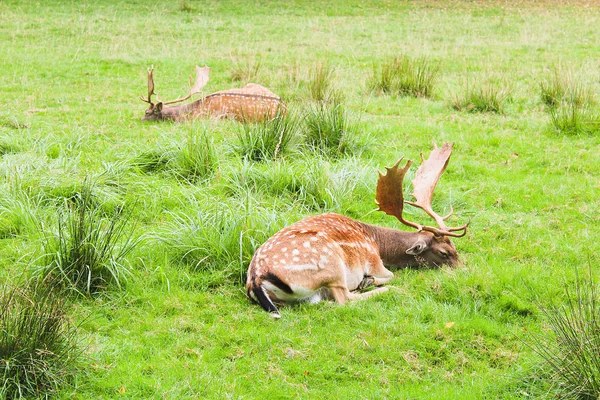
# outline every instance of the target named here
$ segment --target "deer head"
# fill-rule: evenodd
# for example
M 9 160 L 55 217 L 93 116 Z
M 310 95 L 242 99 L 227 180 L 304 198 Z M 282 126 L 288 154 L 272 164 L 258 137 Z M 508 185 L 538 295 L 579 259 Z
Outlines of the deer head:
M 412 183 L 414 201 L 405 201 L 402 188 L 404 178 L 412 163 L 410 159 L 403 168 L 399 168 L 402 158 L 393 167 L 386 167 L 387 174 L 380 173 L 376 193 L 376 202 L 379 206 L 379 210 L 395 217 L 403 224 L 418 230 L 419 235 L 415 235 L 413 244 L 405 250 L 407 255 L 412 255 L 419 264 L 432 265 L 455 265 L 460 262 L 456 249 L 449 237 L 464 237 L 470 221 L 459 227 L 448 227 L 445 222 L 453 213 L 452 206 L 449 215 L 441 216 L 433 211 L 431 204 L 434 191 L 440 177 L 447 167 L 452 150 L 453 144 L 446 143 L 440 148 L 435 147 L 426 161 L 421 153 L 422 162 Z M 438 227 L 423 225 L 406 220 L 403 216 L 404 203 L 421 209 L 434 219 Z
M 149 108 L 146 110 L 145 115 L 141 120 L 148 121 L 152 121 L 168 119 L 172 119 L 174 115 L 169 108 L 164 108 L 164 106 L 182 102 L 189 99 L 195 94 L 202 93 L 202 89 L 209 82 L 210 67 L 205 66 L 202 68 L 195 66 L 196 78 L 192 86 L 192 77 L 190 77 L 190 93 L 184 97 L 169 101 L 162 101 L 158 100 L 158 96 L 154 91 L 153 68 L 148 69 L 148 98 L 141 97 L 141 100 L 150 104 Z M 152 95 L 156 95 L 157 99 L 157 104 L 152 101 Z

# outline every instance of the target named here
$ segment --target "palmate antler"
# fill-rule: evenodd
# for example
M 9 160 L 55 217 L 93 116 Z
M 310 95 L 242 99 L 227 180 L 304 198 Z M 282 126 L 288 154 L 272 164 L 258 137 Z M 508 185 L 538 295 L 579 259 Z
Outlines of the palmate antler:
M 192 86 L 192 77 L 190 77 L 190 91 L 188 95 L 184 97 L 169 101 L 161 102 L 165 105 L 172 104 L 184 101 L 192 97 L 194 94 L 201 93 L 203 87 L 208 83 L 209 79 L 210 70 L 211 68 L 205 65 L 203 68 L 197 66 L 195 67 L 196 73 L 196 78 Z M 142 96 L 141 100 L 150 104 L 153 105 L 155 104 L 151 101 L 151 95 L 156 95 L 159 102 L 158 97 L 154 91 L 153 68 L 149 68 L 148 71 L 148 97 L 147 99 Z
M 438 235 L 461 237 L 465 235 L 470 221 L 460 227 L 447 227 L 444 221 L 452 215 L 452 207 L 450 214 L 444 217 L 440 216 L 432 210 L 431 203 L 434 191 L 438 181 L 447 166 L 452 150 L 452 144 L 445 143 L 441 148 L 435 147 L 426 161 L 422 156 L 423 161 L 413 181 L 413 195 L 417 201 L 407 203 L 423 210 L 436 221 L 439 227 L 425 226 L 405 220 L 402 215 L 405 201 L 403 196 L 402 187 L 404 177 L 413 162 L 409 160 L 403 168 L 398 169 L 402 158 L 392 167 L 386 167 L 386 176 L 380 172 L 376 193 L 376 201 L 379 206 L 379 210 L 396 217 L 402 223 L 422 231 L 428 231 Z
M 203 87 L 208 83 L 209 79 L 210 70 L 211 68 L 205 65 L 203 68 L 196 66 L 195 68 L 196 74 L 196 78 L 194 83 L 192 86 L 192 77 L 190 77 L 190 91 L 188 95 L 184 97 L 169 101 L 162 102 L 164 105 L 176 103 L 184 101 L 192 97 L 194 94 L 201 93 Z
M 145 98 L 142 96 L 140 97 L 142 101 L 146 102 L 153 106 L 154 106 L 154 104 L 151 100 L 151 95 L 155 95 L 154 90 L 153 72 L 153 68 L 149 68 L 148 71 L 148 96 L 149 97 Z

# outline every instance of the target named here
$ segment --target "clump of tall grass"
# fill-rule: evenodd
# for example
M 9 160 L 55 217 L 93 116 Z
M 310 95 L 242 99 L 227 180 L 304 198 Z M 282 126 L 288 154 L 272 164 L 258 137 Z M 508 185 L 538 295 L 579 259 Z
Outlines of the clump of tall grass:
M 477 82 L 473 85 L 467 80 L 464 90 L 460 93 L 454 95 L 451 105 L 456 110 L 470 112 L 483 112 L 502 113 L 504 109 L 504 103 L 509 97 L 510 91 L 501 84 L 490 82 Z
M 81 354 L 77 344 L 75 327 L 70 324 L 66 314 L 67 306 L 65 298 L 50 285 L 30 282 L 20 286 L 10 286 L 6 284 L 0 290 L 0 398 L 6 399 L 27 398 L 48 398 L 62 386 L 67 384 L 77 369 Z
M 260 71 L 262 66 L 262 62 L 260 58 L 256 59 L 247 59 L 243 61 L 233 61 L 231 71 L 231 78 L 233 81 L 246 83 L 251 81 L 258 77 Z
M 592 135 L 600 132 L 600 113 L 596 110 L 590 107 L 584 106 L 580 106 L 572 102 L 567 102 L 557 106 L 549 107 L 547 111 L 549 115 L 552 126 L 560 133 L 571 135 L 578 135 L 583 134 Z
M 191 183 L 210 177 L 216 172 L 217 166 L 217 156 L 214 144 L 205 131 L 201 134 L 191 132 L 187 138 L 186 143 L 178 151 L 174 160 L 175 164 L 174 172 L 179 177 Z
M 579 75 L 563 67 L 557 66 L 545 77 L 540 82 L 540 97 L 543 103 L 549 107 L 557 107 L 563 103 L 569 103 L 580 107 L 584 107 L 595 102 L 594 94 L 589 85 L 585 84 Z
M 581 399 L 595 400 L 600 398 L 600 298 L 597 285 L 591 276 L 587 279 L 577 279 L 573 293 L 570 285 L 565 285 L 566 302 L 561 305 L 553 304 L 547 307 L 542 307 L 542 312 L 545 317 L 549 329 L 541 334 L 528 336 L 527 342 L 543 361 L 543 367 L 547 373 L 542 375 L 548 379 L 560 398 Z
M 373 74 L 366 84 L 370 90 L 375 92 L 394 95 L 420 97 L 431 97 L 439 72 L 439 66 L 433 61 L 427 57 L 412 58 L 404 55 L 387 61 L 378 66 L 373 66 Z
M 328 63 L 318 63 L 310 70 L 309 79 L 307 85 L 309 95 L 311 100 L 317 102 L 336 103 L 340 103 L 342 99 L 342 93 L 336 90 L 332 82 L 334 74 L 334 70 Z
M 309 105 L 305 117 L 305 128 L 304 132 L 307 145 L 314 150 L 324 155 L 335 157 L 350 151 L 352 146 L 352 142 L 357 133 L 358 126 L 349 116 L 342 104 L 335 102 L 331 104 L 321 102 Z
M 124 260 L 127 254 L 131 252 L 140 241 L 133 236 L 133 228 L 129 223 L 132 214 L 126 206 L 120 205 L 109 211 L 105 210 L 93 195 L 93 184 L 87 179 L 83 184 L 79 193 L 70 200 L 65 200 L 64 205 L 57 210 L 57 226 L 54 233 L 42 232 L 44 254 L 40 259 L 41 265 L 34 269 L 34 275 L 47 279 L 66 289 L 88 296 L 98 293 L 112 284 L 121 287 L 131 274 L 130 269 Z
M 272 119 L 265 118 L 262 122 L 248 122 L 241 124 L 236 132 L 238 143 L 233 145 L 234 150 L 244 158 L 253 161 L 275 160 L 289 152 L 295 143 L 298 135 L 299 125 L 299 119 L 291 113 L 283 114 L 279 114 Z
M 163 173 L 175 176 L 187 182 L 193 183 L 210 177 L 217 171 L 218 159 L 214 143 L 206 131 L 200 133 L 196 132 L 190 132 L 183 144 L 169 145 L 163 148 L 145 151 L 136 156 L 131 162 L 133 166 L 143 173 Z
M 583 81 L 582 77 L 564 68 L 556 67 L 548 77 L 540 82 L 540 97 L 545 105 L 552 125 L 558 132 L 571 135 L 586 134 L 594 134 L 600 132 L 600 114 L 595 106 L 596 102 L 594 94 L 589 85 Z
M 244 281 L 247 268 L 256 248 L 266 241 L 279 227 L 278 216 L 275 212 L 256 205 L 252 198 L 248 196 L 244 199 L 236 200 L 224 200 L 218 203 L 208 203 L 196 199 L 192 199 L 187 211 L 181 214 L 171 214 L 172 219 L 162 232 L 157 234 L 157 239 L 167 247 L 167 251 L 175 261 L 187 265 L 195 271 L 206 271 L 221 276 L 223 281 L 236 281 L 240 283 Z

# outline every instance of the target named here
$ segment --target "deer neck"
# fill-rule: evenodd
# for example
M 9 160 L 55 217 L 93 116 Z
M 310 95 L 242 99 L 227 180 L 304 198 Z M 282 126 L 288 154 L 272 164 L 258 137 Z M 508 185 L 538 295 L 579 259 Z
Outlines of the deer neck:
M 363 224 L 364 228 L 378 245 L 380 258 L 386 266 L 405 267 L 419 266 L 419 263 L 413 255 L 406 254 L 407 249 L 411 248 L 415 242 L 421 238 L 426 240 L 427 233 L 419 232 L 409 232 L 381 227 L 367 224 Z
M 202 98 L 196 101 L 191 103 L 164 107 L 162 111 L 163 118 L 168 120 L 179 121 L 185 120 L 193 118 L 199 108 L 201 108 L 202 102 Z

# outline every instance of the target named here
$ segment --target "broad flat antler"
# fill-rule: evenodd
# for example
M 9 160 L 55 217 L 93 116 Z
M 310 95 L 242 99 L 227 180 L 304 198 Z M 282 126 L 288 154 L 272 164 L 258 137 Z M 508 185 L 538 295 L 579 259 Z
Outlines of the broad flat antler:
M 175 100 L 163 102 L 164 105 L 176 103 L 184 101 L 188 99 L 194 95 L 194 94 L 201 93 L 203 87 L 208 83 L 209 79 L 210 70 L 211 68 L 205 65 L 203 68 L 197 66 L 195 67 L 196 73 L 196 78 L 193 87 L 191 83 L 192 79 L 190 76 L 190 91 L 188 95 L 182 98 L 179 98 Z
M 402 215 L 404 203 L 402 188 L 403 178 L 413 162 L 408 161 L 404 168 L 398 169 L 401 159 L 392 168 L 386 167 L 387 175 L 379 174 L 376 195 L 376 201 L 379 206 L 379 210 L 396 217 L 402 223 L 417 229 L 431 232 L 437 235 L 460 237 L 464 236 L 470 221 L 459 227 L 447 227 L 444 222 L 453 212 L 444 217 L 440 216 L 431 209 L 431 202 L 437 182 L 447 166 L 452 150 L 452 144 L 446 143 L 440 148 L 435 147 L 426 161 L 422 156 L 423 161 L 412 183 L 414 191 L 412 195 L 416 198 L 415 202 L 405 202 L 411 205 L 422 209 L 435 220 L 439 227 L 424 226 L 405 220 Z M 459 231 L 463 233 L 454 233 Z
M 150 104 L 153 106 L 154 105 L 151 100 L 151 95 L 155 95 L 154 90 L 153 69 L 154 68 L 149 68 L 148 71 L 148 97 L 147 99 L 142 96 L 141 95 L 141 100 Z
M 389 215 L 396 217 L 401 222 L 406 225 L 422 230 L 423 226 L 403 219 L 402 215 L 404 202 L 402 187 L 403 180 L 406 173 L 412 164 L 412 160 L 408 160 L 405 166 L 401 169 L 397 168 L 403 159 L 403 156 L 393 167 L 385 167 L 387 172 L 384 176 L 380 171 L 376 191 L 376 202 L 379 207 L 378 211 L 382 211 Z

